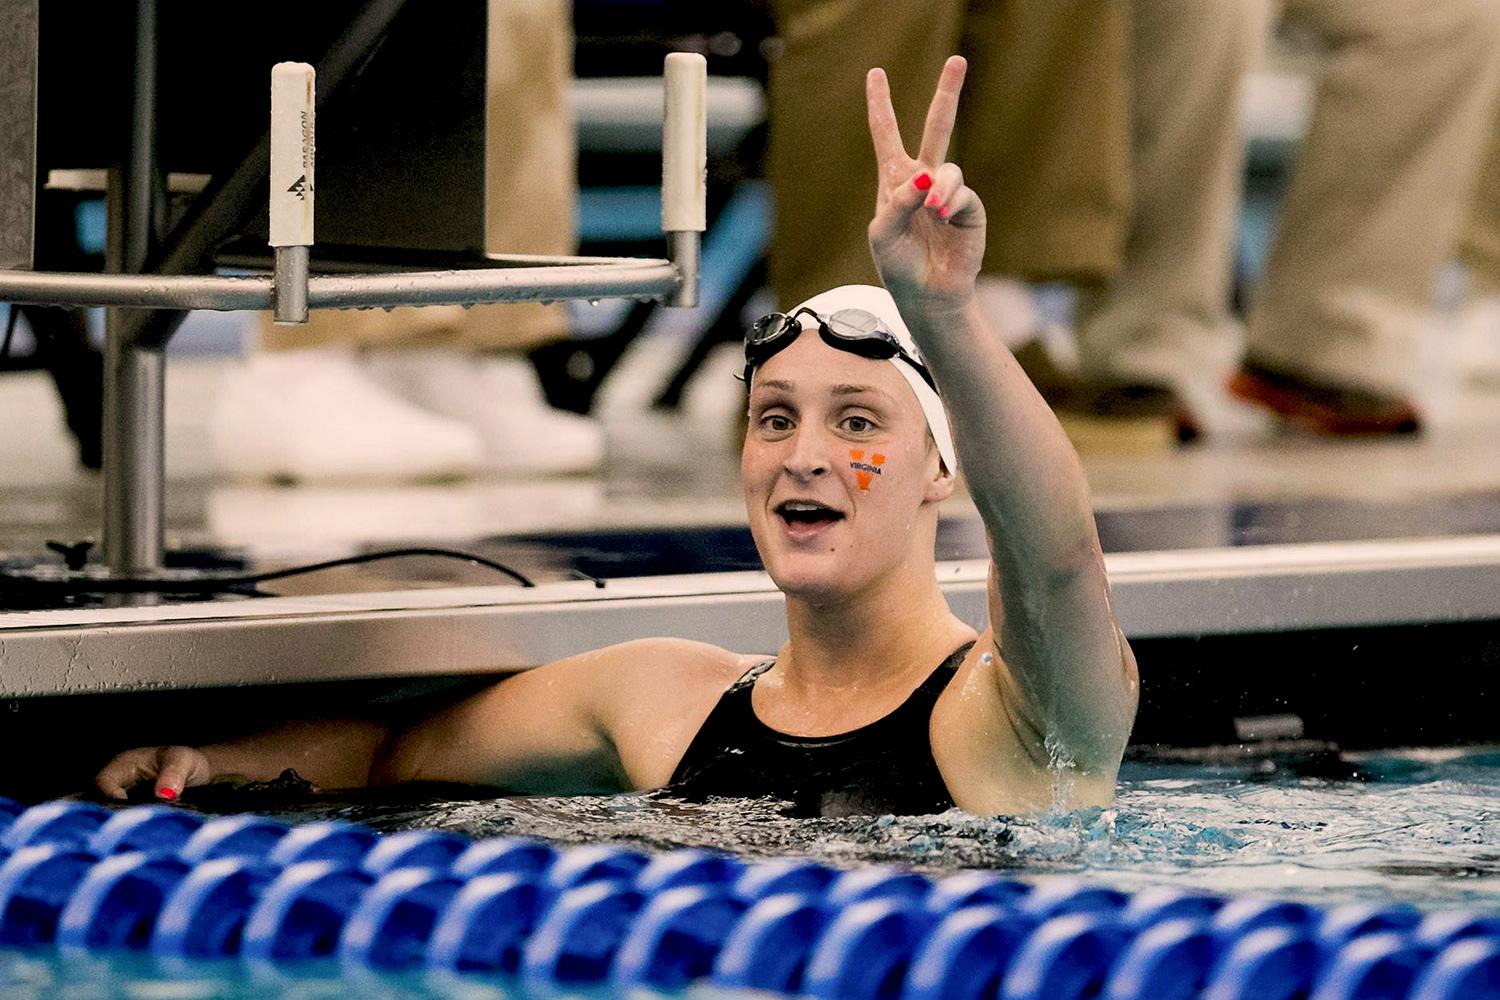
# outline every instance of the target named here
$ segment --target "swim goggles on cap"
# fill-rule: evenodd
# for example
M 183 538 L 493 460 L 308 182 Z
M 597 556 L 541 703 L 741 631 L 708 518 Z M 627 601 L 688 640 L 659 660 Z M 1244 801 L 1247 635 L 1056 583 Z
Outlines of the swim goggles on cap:
M 874 360 L 899 358 L 910 366 L 936 393 L 937 386 L 925 364 L 911 354 L 877 316 L 865 310 L 854 308 L 842 309 L 823 317 L 810 308 L 802 307 L 789 314 L 771 313 L 755 321 L 746 335 L 744 347 L 746 363 L 744 380 L 748 385 L 755 370 L 795 340 L 802 330 L 800 317 L 805 314 L 817 321 L 820 337 L 829 347 Z

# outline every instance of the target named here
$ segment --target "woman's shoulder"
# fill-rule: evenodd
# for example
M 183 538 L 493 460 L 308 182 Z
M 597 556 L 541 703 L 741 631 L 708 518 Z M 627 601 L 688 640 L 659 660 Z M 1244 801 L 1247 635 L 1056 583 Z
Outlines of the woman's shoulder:
M 588 695 L 635 788 L 657 787 L 666 782 L 689 743 L 720 698 L 746 672 L 768 657 L 742 655 L 710 644 L 674 638 L 641 639 L 607 648 L 595 662 L 598 673 Z
M 694 687 L 722 684 L 725 688 L 754 666 L 766 660 L 768 656 L 737 653 L 709 643 L 673 637 L 654 637 L 623 642 L 585 655 L 595 669 L 616 676 L 600 680 L 638 679 L 651 682 L 649 686 L 658 689 L 660 684 L 668 680 Z

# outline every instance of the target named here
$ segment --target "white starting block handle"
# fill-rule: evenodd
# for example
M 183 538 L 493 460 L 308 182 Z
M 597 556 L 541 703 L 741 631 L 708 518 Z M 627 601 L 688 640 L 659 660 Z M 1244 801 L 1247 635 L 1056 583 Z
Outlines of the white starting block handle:
M 666 300 L 669 306 L 689 307 L 697 305 L 701 235 L 706 228 L 706 183 L 707 133 L 706 112 L 707 66 L 703 55 L 688 53 L 671 53 L 665 59 L 665 108 L 663 132 L 662 227 L 667 237 L 669 258 L 680 268 L 682 282 L 676 294 Z
M 279 324 L 298 324 L 307 322 L 310 249 L 314 241 L 315 69 L 307 63 L 281 62 L 272 68 L 269 191 L 269 243 L 274 251 L 274 321 Z

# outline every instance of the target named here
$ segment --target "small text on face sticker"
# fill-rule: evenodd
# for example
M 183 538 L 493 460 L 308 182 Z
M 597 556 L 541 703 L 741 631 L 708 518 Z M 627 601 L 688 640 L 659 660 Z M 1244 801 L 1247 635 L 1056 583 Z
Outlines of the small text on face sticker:
M 879 453 L 872 453 L 867 463 L 865 459 L 865 451 L 861 449 L 851 449 L 849 453 L 850 459 L 850 468 L 854 471 L 858 487 L 862 492 L 868 490 L 875 477 L 881 475 L 885 456 Z

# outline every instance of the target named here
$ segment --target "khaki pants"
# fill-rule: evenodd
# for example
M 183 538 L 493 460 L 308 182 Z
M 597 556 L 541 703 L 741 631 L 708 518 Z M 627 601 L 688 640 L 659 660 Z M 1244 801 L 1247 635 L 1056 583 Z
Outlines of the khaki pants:
M 909 150 L 917 150 L 929 100 L 945 57 L 960 52 L 971 64 L 950 155 L 985 202 L 989 222 L 985 272 L 1037 280 L 1068 278 L 1096 281 L 1115 272 L 1129 214 L 1128 7 L 1117 0 L 935 0 L 917 4 L 878 0 L 777 0 L 776 13 L 784 50 L 771 68 L 769 172 L 775 189 L 776 225 L 770 260 L 771 285 L 784 306 L 841 283 L 876 281 L 866 233 L 875 198 L 876 172 L 864 108 L 864 76 L 869 67 L 884 66 L 890 77 L 894 104 Z
M 1460 247 L 1461 257 L 1470 270 L 1474 293 L 1491 296 L 1500 294 L 1500 113 L 1492 120 L 1487 147 L 1476 186 L 1472 206 Z
M 1500 0 L 1289 0 L 1273 7 L 1268 0 L 1233 0 L 1246 26 L 1277 10 L 1317 36 L 1324 53 L 1315 111 L 1302 144 L 1261 289 L 1249 314 L 1248 352 L 1260 360 L 1336 383 L 1402 392 L 1414 364 L 1415 338 L 1427 324 L 1437 270 L 1451 251 L 1468 199 L 1500 77 Z M 1250 43 L 1227 44 L 1223 36 L 1226 0 L 1134 0 L 1140 122 L 1137 134 L 1139 203 L 1118 298 L 1089 303 L 1080 329 L 1085 367 L 1097 373 L 1149 375 L 1171 381 L 1191 376 L 1230 342 L 1223 293 L 1229 268 L 1224 250 L 1238 195 L 1238 150 L 1236 69 L 1245 65 Z M 1161 84 L 1162 74 L 1181 73 L 1181 89 Z
M 576 154 L 574 124 L 567 96 L 572 74 L 571 11 L 567 0 L 488 0 L 485 250 L 492 253 L 569 254 L 575 251 Z M 307 326 L 273 327 L 268 314 L 262 317 L 262 344 L 273 349 L 348 343 L 385 348 L 434 347 L 476 351 L 523 349 L 566 335 L 567 327 L 562 306 L 521 303 L 463 308 L 458 306 L 404 307 L 390 311 L 321 310 L 312 312 Z
M 1257 60 L 1267 31 L 1267 4 L 1240 0 L 1132 0 L 1133 212 L 1119 277 L 1108 289 L 1084 290 L 1079 297 L 1079 357 L 1084 374 L 1172 382 L 1179 373 L 1210 370 L 1222 373 L 1238 361 L 1244 336 L 1227 312 L 1233 246 L 1245 161 L 1245 148 L 1238 112 L 1242 78 Z

